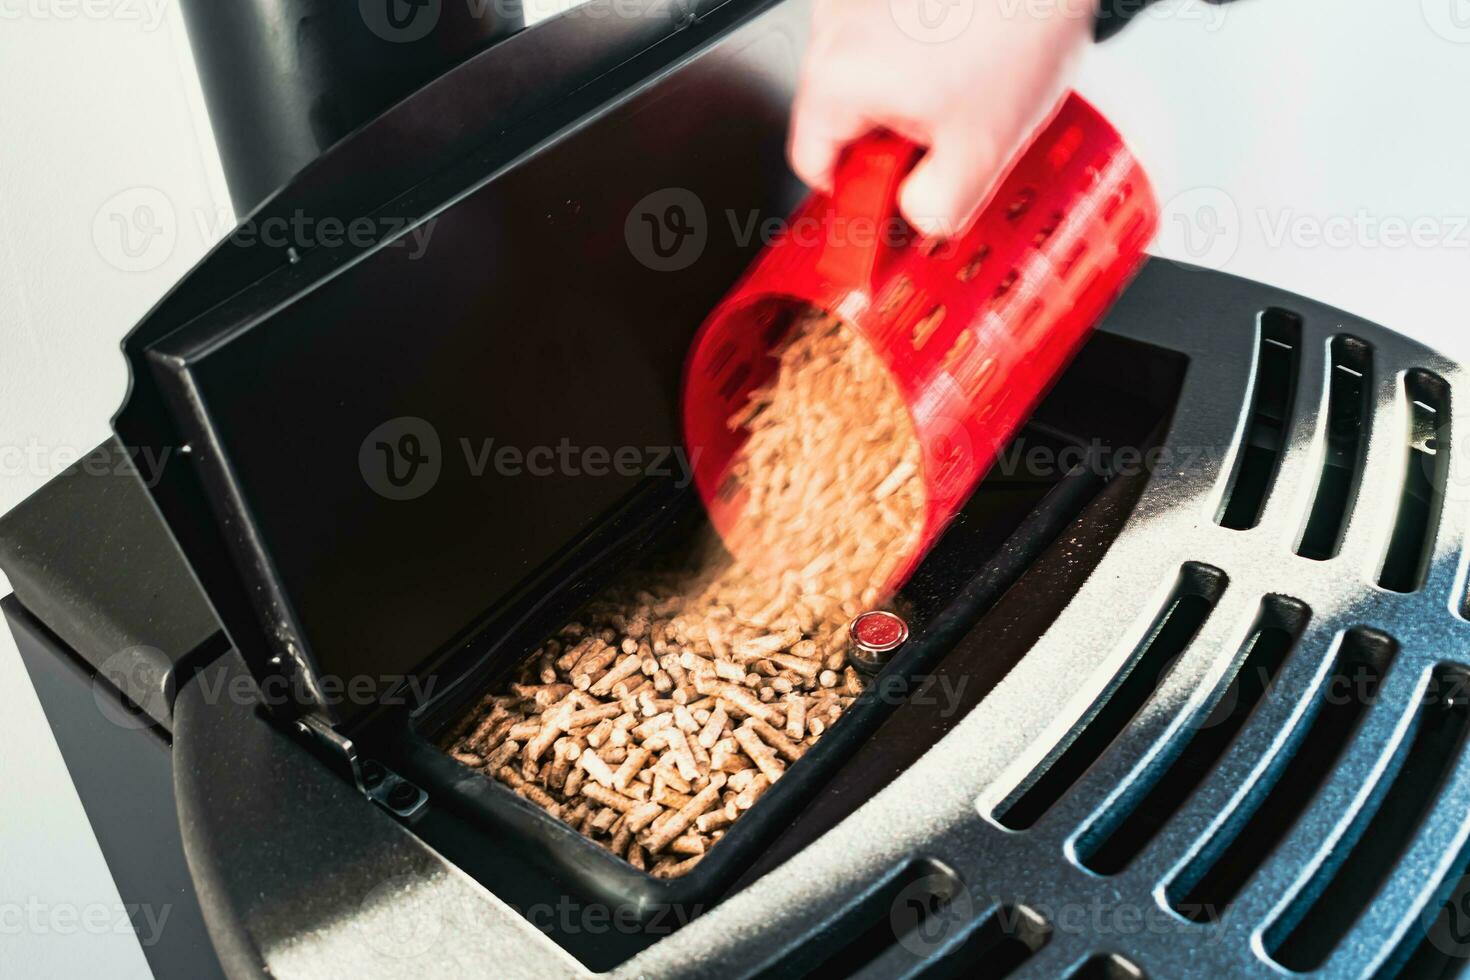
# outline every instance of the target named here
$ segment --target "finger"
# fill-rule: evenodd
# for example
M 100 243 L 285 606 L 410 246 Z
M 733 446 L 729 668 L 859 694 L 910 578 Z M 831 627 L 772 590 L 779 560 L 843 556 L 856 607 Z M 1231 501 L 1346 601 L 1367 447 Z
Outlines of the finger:
M 905 219 L 925 236 L 958 237 L 968 228 L 1002 176 L 1002 169 L 1010 154 L 1011 147 L 1000 148 L 996 141 L 951 133 L 939 135 L 900 190 L 899 205 Z
M 788 153 L 792 169 L 810 188 L 830 193 L 837 162 L 846 146 L 866 133 L 870 126 L 864 114 L 850 101 L 839 99 L 823 99 L 805 88 L 794 106 Z

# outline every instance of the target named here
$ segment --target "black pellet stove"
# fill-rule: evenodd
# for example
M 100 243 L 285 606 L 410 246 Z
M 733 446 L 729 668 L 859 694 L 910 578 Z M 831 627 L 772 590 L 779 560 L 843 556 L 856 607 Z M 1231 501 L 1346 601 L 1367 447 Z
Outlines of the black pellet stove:
M 245 230 L 335 218 L 363 233 L 308 245 L 241 233 L 221 243 L 126 339 L 133 384 L 109 443 L 0 521 L 0 561 L 16 590 L 3 607 L 124 901 L 172 911 L 159 941 L 145 950 L 157 976 L 921 976 L 1455 976 L 1465 962 L 1470 819 L 1464 541 L 1468 501 L 1456 478 L 1459 366 L 1376 326 L 1283 292 L 1167 261 L 1150 261 L 903 591 L 912 637 L 863 698 L 687 878 L 665 882 L 636 871 L 433 746 L 446 725 L 622 569 L 701 519 L 678 448 L 679 376 L 692 332 L 754 254 L 760 221 L 785 215 L 804 192 L 783 162 L 787 110 L 810 11 L 800 2 L 592 3 L 529 29 L 499 8 L 467 28 L 447 16 L 397 103 L 368 86 L 378 56 L 317 59 L 320 96 L 233 99 L 217 75 L 205 85 L 227 157 L 258 120 L 299 109 L 292 152 L 256 152 L 230 173 Z M 250 77 L 201 9 L 189 10 L 202 64 Z M 268 31 L 285 5 L 258 5 L 251 42 L 332 44 L 333 31 Z M 564 454 L 539 474 L 495 456 L 504 447 Z M 331 146 L 261 202 L 261 188 L 295 170 L 313 140 Z M 643 465 L 597 465 L 594 447 Z M 332 23 L 302 3 L 298 25 Z

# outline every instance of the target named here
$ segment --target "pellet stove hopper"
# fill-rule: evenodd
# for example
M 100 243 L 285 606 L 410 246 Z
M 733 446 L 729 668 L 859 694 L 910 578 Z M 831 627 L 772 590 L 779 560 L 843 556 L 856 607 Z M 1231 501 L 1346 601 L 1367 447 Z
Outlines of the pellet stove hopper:
M 230 638 L 230 650 L 194 658 L 161 695 L 116 686 L 167 724 L 183 846 L 215 952 L 230 975 L 953 975 L 1435 974 L 1460 964 L 1453 925 L 1469 838 L 1461 607 L 1464 499 L 1452 492 L 1455 364 L 1379 328 L 1282 292 L 1160 261 L 1146 268 L 910 583 L 916 657 L 899 667 L 863 733 L 765 825 L 739 865 L 695 894 L 653 894 L 603 876 L 569 839 L 497 818 L 414 760 L 410 725 L 480 691 L 489 674 L 537 640 L 683 508 L 678 479 L 647 473 L 531 477 L 475 467 L 485 446 L 676 447 L 678 373 L 693 330 L 758 244 L 740 230 L 788 211 L 800 189 L 783 164 L 785 113 L 804 36 L 805 4 L 730 2 L 690 19 L 564 16 L 449 72 L 322 159 L 267 206 L 376 218 L 392 229 L 370 244 L 283 252 L 224 244 L 127 341 L 135 386 L 115 425 L 122 442 L 168 462 L 148 492 Z M 574 60 L 579 82 L 534 105 L 484 105 L 485 72 L 513 77 L 557 53 Z M 636 236 L 641 224 L 695 200 L 704 212 L 697 256 Z M 396 135 L 436 133 L 375 170 Z M 23 575 L 43 558 L 8 547 L 6 572 Z

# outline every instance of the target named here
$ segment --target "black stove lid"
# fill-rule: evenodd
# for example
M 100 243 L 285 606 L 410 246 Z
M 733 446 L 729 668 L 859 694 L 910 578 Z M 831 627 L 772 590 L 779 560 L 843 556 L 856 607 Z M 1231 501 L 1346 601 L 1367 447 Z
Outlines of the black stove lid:
M 365 246 L 326 244 L 327 233 L 345 225 L 305 209 L 291 235 L 321 237 L 321 243 L 175 330 L 140 328 L 126 343 L 135 386 L 115 425 L 126 443 L 172 453 L 152 494 L 271 704 L 318 713 L 334 725 L 358 717 L 462 644 L 510 596 L 595 530 L 639 488 L 679 472 L 678 384 L 688 340 L 704 315 L 747 263 L 757 243 L 731 215 L 757 218 L 786 214 L 800 190 L 783 164 L 784 117 L 804 27 L 798 6 L 730 4 L 632 62 L 485 150 L 447 162 L 442 174 L 367 214 L 378 238 Z M 701 252 L 683 268 L 636 244 L 637 214 L 655 208 L 672 192 L 706 209 Z M 663 70 L 693 48 L 699 53 L 671 72 Z

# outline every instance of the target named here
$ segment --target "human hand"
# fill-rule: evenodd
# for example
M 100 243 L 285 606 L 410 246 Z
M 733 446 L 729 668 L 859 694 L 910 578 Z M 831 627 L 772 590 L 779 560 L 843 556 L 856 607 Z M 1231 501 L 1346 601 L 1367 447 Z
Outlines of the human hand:
M 1058 0 L 1036 3 L 1025 0 L 816 0 L 811 41 L 793 111 L 789 156 L 794 170 L 810 187 L 829 192 L 836 163 L 846 145 L 876 128 L 886 128 L 930 149 L 901 188 L 899 206 L 906 220 L 923 234 L 950 237 L 962 232 L 979 211 L 1014 155 L 1049 118 L 1063 94 L 1073 61 L 1093 35 L 1098 0 Z

